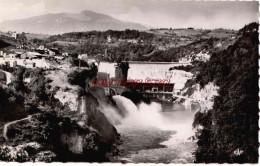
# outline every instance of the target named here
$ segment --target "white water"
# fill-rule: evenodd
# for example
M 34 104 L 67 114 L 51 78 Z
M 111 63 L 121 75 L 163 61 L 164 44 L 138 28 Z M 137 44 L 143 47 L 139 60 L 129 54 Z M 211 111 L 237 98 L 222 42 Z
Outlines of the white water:
M 112 108 L 108 109 L 107 107 L 104 112 L 110 121 L 111 122 L 120 121 L 115 126 L 120 134 L 130 138 L 128 139 L 139 139 L 139 141 L 132 141 L 134 145 L 127 145 L 128 149 L 129 146 L 138 147 L 142 146 L 143 140 L 141 139 L 152 139 L 148 141 L 153 141 L 153 139 L 158 139 L 165 136 L 162 131 L 175 131 L 176 133 L 171 135 L 168 140 L 160 143 L 161 145 L 165 145 L 167 148 L 161 148 L 149 149 L 143 148 L 141 151 L 139 148 L 138 153 L 133 153 L 127 156 L 128 157 L 124 156 L 124 160 L 130 161 L 141 162 L 179 162 L 179 161 L 192 162 L 192 158 L 190 154 L 194 147 L 194 143 L 192 141 L 187 139 L 194 135 L 194 131 L 192 129 L 192 125 L 194 114 L 194 112 L 188 111 L 181 111 L 163 112 L 163 108 L 160 104 L 153 102 L 149 104 L 142 103 L 136 106 L 132 101 L 122 96 L 118 95 L 113 97 L 119 109 L 123 111 L 127 115 L 123 118 Z M 140 137 L 140 133 L 144 132 L 144 138 Z M 147 138 L 147 133 L 149 134 Z M 142 142 L 140 144 L 137 142 Z
M 139 104 L 141 105 L 136 106 L 131 100 L 119 95 L 113 97 L 113 98 L 120 110 L 125 111 L 126 116 L 121 122 L 121 126 L 125 126 L 135 128 L 156 128 L 165 129 L 166 125 L 161 114 L 160 113 L 162 109 L 160 104 L 154 102 L 149 105 L 144 103 Z
M 192 125 L 194 113 L 193 113 L 189 111 L 179 111 L 167 112 L 163 112 L 162 107 L 159 103 L 153 102 L 150 104 L 141 103 L 140 105 L 136 106 L 131 100 L 119 95 L 118 95 L 113 97 L 113 98 L 117 105 L 122 111 L 126 111 L 127 116 L 123 119 L 121 119 L 121 126 L 125 126 L 135 128 L 155 128 L 163 130 L 172 130 L 176 131 L 175 137 L 178 137 L 178 139 L 187 139 L 192 136 L 194 135 L 194 131 L 192 129 Z

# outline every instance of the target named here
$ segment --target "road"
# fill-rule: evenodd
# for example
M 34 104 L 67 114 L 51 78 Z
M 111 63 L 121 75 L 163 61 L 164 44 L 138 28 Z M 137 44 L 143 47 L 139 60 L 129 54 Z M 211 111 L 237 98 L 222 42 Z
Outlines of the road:
M 32 116 L 30 114 L 28 117 L 18 120 L 13 121 L 8 123 L 4 125 L 3 130 L 3 136 L 7 141 L 8 139 L 7 135 L 8 127 L 11 125 L 22 121 L 31 119 Z

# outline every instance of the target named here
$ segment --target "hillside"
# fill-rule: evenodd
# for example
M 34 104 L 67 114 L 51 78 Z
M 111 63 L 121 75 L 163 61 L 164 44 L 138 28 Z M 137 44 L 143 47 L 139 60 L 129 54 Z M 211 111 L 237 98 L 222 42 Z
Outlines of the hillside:
M 0 40 L 0 48 L 4 48 L 10 46 L 12 45 L 6 42 L 1 39 Z
M 196 79 L 196 80 L 203 88 L 208 82 L 213 82 L 219 87 L 218 96 L 214 98 L 214 104 L 212 110 L 203 110 L 197 113 L 193 125 L 201 128 L 197 133 L 198 143 L 198 148 L 195 153 L 196 157 L 196 162 L 210 163 L 215 162 L 226 163 L 258 163 L 258 110 L 258 90 L 259 92 L 258 83 L 258 23 L 253 23 L 248 25 L 247 25 L 238 32 L 239 37 L 234 44 L 230 46 L 225 50 L 218 53 L 214 53 L 208 62 L 202 65 L 200 72 Z
M 100 32 L 101 31 L 78 32 L 72 32 L 59 35 L 53 35 L 43 41 L 47 46 L 56 47 L 63 51 L 72 54 L 79 54 L 84 53 L 91 57 L 98 58 L 99 60 L 108 61 L 128 60 L 133 61 L 161 61 L 159 62 L 178 61 L 180 57 L 188 56 L 193 57 L 193 56 L 202 52 L 210 54 L 213 50 L 220 50 L 224 49 L 229 45 L 233 43 L 237 36 L 237 31 L 225 30 L 197 30 L 184 29 L 180 30 L 176 29 L 172 30 L 167 29 L 165 30 L 155 30 L 143 32 L 144 31 L 128 30 L 118 31 L 111 30 Z M 170 31 L 174 32 L 181 31 L 183 35 L 184 33 L 190 34 L 190 36 L 179 36 L 174 33 L 168 34 Z M 109 43 L 107 37 L 111 37 L 111 41 Z M 107 49 L 107 58 L 104 54 Z
M 8 37 L 4 36 L 0 36 L 0 49 L 12 46 L 16 47 L 15 46 L 17 45 L 17 41 L 15 39 Z
M 5 31 L 14 30 L 12 31 L 23 32 L 35 33 L 48 34 L 62 34 L 62 33 L 78 31 L 78 32 L 96 30 L 103 31 L 111 29 L 114 30 L 137 29 L 138 30 L 148 30 L 145 26 L 139 24 L 128 22 L 124 22 L 113 18 L 107 15 L 97 13 L 90 11 L 86 10 L 79 13 L 67 13 L 49 14 L 38 16 L 33 17 L 25 19 L 3 21 L 0 25 L 0 30 Z
M 66 162 L 71 161 L 99 162 L 104 161 L 108 161 L 106 154 L 111 153 L 116 149 L 113 144 L 119 139 L 119 135 L 114 127 L 107 119 L 100 109 L 99 103 L 93 95 L 84 91 L 82 87 L 77 86 L 78 82 L 85 83 L 85 79 L 90 78 L 90 73 L 96 74 L 97 70 L 91 69 L 78 71 L 78 69 L 71 66 L 62 70 L 57 69 L 53 70 L 39 69 L 30 69 L 22 67 L 12 68 L 6 68 L 2 65 L 1 67 L 11 72 L 14 76 L 14 80 L 6 86 L 0 86 L 0 94 L 2 97 L 0 103 L 0 161 L 32 162 L 39 161 L 45 162 L 56 161 L 61 161 Z M 84 101 L 85 98 L 85 106 L 80 104 Z M 71 82 L 68 80 L 77 80 Z M 81 75 L 81 79 L 77 78 Z
M 171 37 L 176 36 L 189 39 L 201 37 L 200 38 L 206 39 L 211 37 L 222 38 L 226 37 L 230 37 L 236 33 L 236 31 L 235 30 L 221 29 L 211 29 L 213 30 L 205 29 L 195 29 L 191 28 L 175 29 L 159 28 L 161 29 L 151 29 L 147 32 L 153 33 L 157 35 L 163 36 L 167 36 Z

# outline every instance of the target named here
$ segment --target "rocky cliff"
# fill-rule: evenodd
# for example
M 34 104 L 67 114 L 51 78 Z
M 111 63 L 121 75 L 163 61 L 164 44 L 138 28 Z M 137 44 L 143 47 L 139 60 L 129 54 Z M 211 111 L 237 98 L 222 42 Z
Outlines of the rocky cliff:
M 18 107 L 30 107 L 36 109 L 33 111 L 29 111 L 21 117 L 17 116 L 17 120 L 7 126 L 5 137 L 1 137 L 0 160 L 9 161 L 47 161 L 107 161 L 106 155 L 115 149 L 114 144 L 119 140 L 119 136 L 114 126 L 110 123 L 102 112 L 97 98 L 79 85 L 69 84 L 68 74 L 73 71 L 66 69 L 48 70 L 36 69 L 36 70 L 20 68 L 13 71 L 14 81 L 7 87 L 10 91 L 17 94 L 11 94 L 15 96 L 19 95 L 22 99 Z M 85 80 L 93 76 L 87 74 L 90 72 L 85 72 Z M 25 117 L 29 114 L 31 114 L 30 118 L 20 119 Z M 11 120 L 2 123 L 6 124 L 12 122 Z M 81 105 L 82 101 L 83 99 L 85 104 Z M 10 101 L 10 98 L 5 99 Z
M 197 133 L 198 143 L 198 147 L 195 154 L 197 162 L 240 163 L 258 163 L 258 149 L 259 145 L 258 140 L 258 126 L 259 112 L 258 103 L 259 99 L 258 94 L 259 90 L 258 85 L 258 60 L 259 56 L 258 49 L 259 40 L 258 27 L 258 23 L 252 23 L 239 30 L 237 35 L 238 37 L 236 41 L 225 50 L 212 54 L 210 59 L 202 68 L 197 76 L 196 81 L 203 87 L 212 81 L 219 87 L 218 94 L 214 99 L 214 103 L 212 109 L 203 112 L 199 112 L 195 115 L 194 126 L 203 126 Z

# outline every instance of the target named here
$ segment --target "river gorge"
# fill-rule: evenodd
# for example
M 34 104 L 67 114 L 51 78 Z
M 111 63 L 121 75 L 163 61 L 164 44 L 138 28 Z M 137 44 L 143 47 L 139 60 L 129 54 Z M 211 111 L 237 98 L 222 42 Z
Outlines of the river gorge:
M 57 162 L 102 162 L 125 163 L 257 163 L 259 159 L 258 123 L 259 119 L 259 72 L 258 67 L 259 51 L 259 25 L 256 21 L 239 30 L 223 29 L 195 29 L 191 27 L 182 29 L 163 28 L 146 31 L 127 30 L 121 31 L 112 30 L 104 31 L 76 32 L 50 36 L 41 40 L 30 39 L 25 36 L 31 33 L 16 34 L 19 39 L 10 39 L 11 31 L 0 36 L 0 99 L 0 162 Z
M 119 152 L 108 157 L 111 162 L 142 162 L 147 163 L 151 162 L 162 163 L 190 163 L 194 162 L 194 157 L 193 153 L 196 148 L 196 143 L 194 139 L 195 132 L 192 127 L 195 113 L 201 109 L 199 102 L 194 106 L 190 101 L 179 102 L 180 100 L 173 101 L 173 96 L 164 101 L 160 100 L 156 97 L 148 98 L 150 102 L 146 102 L 142 100 L 138 102 L 133 102 L 137 96 L 129 97 L 123 95 L 123 93 L 119 94 L 114 94 L 106 93 L 106 91 L 114 88 L 100 87 L 92 87 L 87 91 L 98 99 L 100 110 L 114 127 L 120 135 L 121 143 L 117 147 Z M 139 74 L 134 70 L 142 70 L 144 78 L 149 74 L 155 76 L 160 75 L 160 78 L 165 78 L 165 72 L 169 72 L 169 68 L 173 66 L 183 65 L 176 63 L 167 63 L 149 64 L 144 65 L 140 63 L 132 64 L 130 62 L 130 76 L 134 77 Z M 115 64 L 104 63 L 100 62 L 98 72 L 102 72 L 109 73 L 108 78 L 115 77 Z M 182 88 L 190 77 L 180 71 L 175 73 L 171 81 L 179 85 L 177 86 Z M 124 87 L 120 87 L 122 92 L 138 93 Z M 87 99 L 81 98 L 80 102 L 84 108 L 87 104 L 81 101 L 82 99 L 88 103 Z M 154 75 L 155 68 L 154 64 L 161 72 Z M 108 98 L 115 104 L 112 105 L 107 102 Z M 84 113 L 84 110 L 80 106 L 79 110 Z

